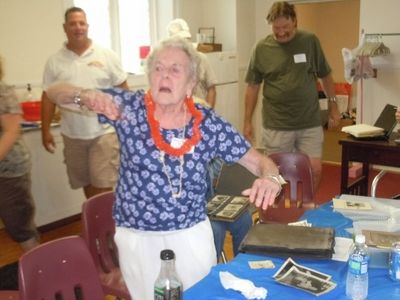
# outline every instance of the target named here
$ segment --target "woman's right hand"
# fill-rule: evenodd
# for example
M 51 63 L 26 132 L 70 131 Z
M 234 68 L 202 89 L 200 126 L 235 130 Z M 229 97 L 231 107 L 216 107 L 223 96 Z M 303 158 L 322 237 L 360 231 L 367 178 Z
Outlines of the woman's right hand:
M 116 120 L 120 117 L 120 113 L 118 105 L 113 101 L 113 97 L 109 94 L 96 90 L 81 90 L 80 97 L 83 105 L 87 107 L 88 109 L 97 113 L 105 115 L 108 118 L 112 120 Z

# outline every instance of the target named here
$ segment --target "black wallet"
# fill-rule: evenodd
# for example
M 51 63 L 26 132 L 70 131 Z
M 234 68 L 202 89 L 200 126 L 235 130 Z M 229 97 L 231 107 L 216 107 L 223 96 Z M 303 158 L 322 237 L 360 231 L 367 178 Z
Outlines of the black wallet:
M 239 249 L 241 252 L 256 253 L 275 256 L 290 257 L 315 258 L 332 258 L 335 240 L 335 232 L 333 228 L 324 228 L 297 226 L 292 226 L 284 224 L 265 224 L 259 223 L 252 227 L 242 242 Z

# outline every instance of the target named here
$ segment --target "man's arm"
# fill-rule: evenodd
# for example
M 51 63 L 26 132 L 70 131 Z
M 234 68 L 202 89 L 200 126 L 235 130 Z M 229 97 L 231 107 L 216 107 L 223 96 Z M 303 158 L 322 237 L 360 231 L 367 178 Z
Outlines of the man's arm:
M 22 118 L 20 114 L 8 113 L 10 114 L 5 114 L 0 116 L 0 122 L 2 129 L 2 133 L 0 137 L 0 161 L 4 159 L 13 146 L 16 141 L 17 141 L 21 134 L 20 123 L 21 125 Z
M 338 106 L 336 98 L 335 87 L 333 79 L 330 73 L 328 75 L 320 79 L 321 81 L 322 87 L 327 97 L 328 101 L 328 110 L 329 116 L 328 123 L 328 127 L 331 128 L 338 126 L 340 122 L 341 117 L 338 108 Z
M 215 107 L 216 99 L 216 90 L 215 86 L 212 86 L 208 88 L 207 93 L 206 99 L 205 99 L 208 104 L 209 104 L 211 108 L 213 108 Z
M 56 106 L 53 102 L 52 103 L 48 97 L 46 92 L 42 92 L 41 103 L 41 125 L 42 139 L 42 143 L 44 147 L 48 152 L 53 153 L 54 153 L 54 149 L 56 146 L 53 136 L 50 129 L 51 127 L 51 123 L 53 119 L 55 112 Z
M 254 134 L 253 130 L 252 119 L 257 102 L 260 85 L 258 84 L 248 84 L 245 94 L 245 105 L 244 126 L 243 133 L 246 138 L 252 143 L 254 143 Z
M 127 80 L 123 81 L 121 84 L 114 86 L 125 90 L 129 90 L 129 86 L 128 85 Z

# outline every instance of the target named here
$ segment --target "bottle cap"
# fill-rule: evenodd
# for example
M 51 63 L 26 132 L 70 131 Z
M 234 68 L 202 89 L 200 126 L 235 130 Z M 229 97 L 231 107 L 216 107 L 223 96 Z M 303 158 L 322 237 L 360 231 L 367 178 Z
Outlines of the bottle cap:
M 365 236 L 362 234 L 357 234 L 355 238 L 355 242 L 358 243 L 365 243 Z
M 163 260 L 171 260 L 175 258 L 175 254 L 174 254 L 173 250 L 167 249 L 163 250 L 162 250 L 160 254 L 160 258 Z

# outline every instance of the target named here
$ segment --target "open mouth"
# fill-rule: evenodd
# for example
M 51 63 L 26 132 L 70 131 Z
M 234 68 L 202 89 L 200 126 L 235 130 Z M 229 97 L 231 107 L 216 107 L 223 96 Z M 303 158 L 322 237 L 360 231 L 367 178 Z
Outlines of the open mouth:
M 159 92 L 164 93 L 171 93 L 172 92 L 170 88 L 166 87 L 160 87 Z

